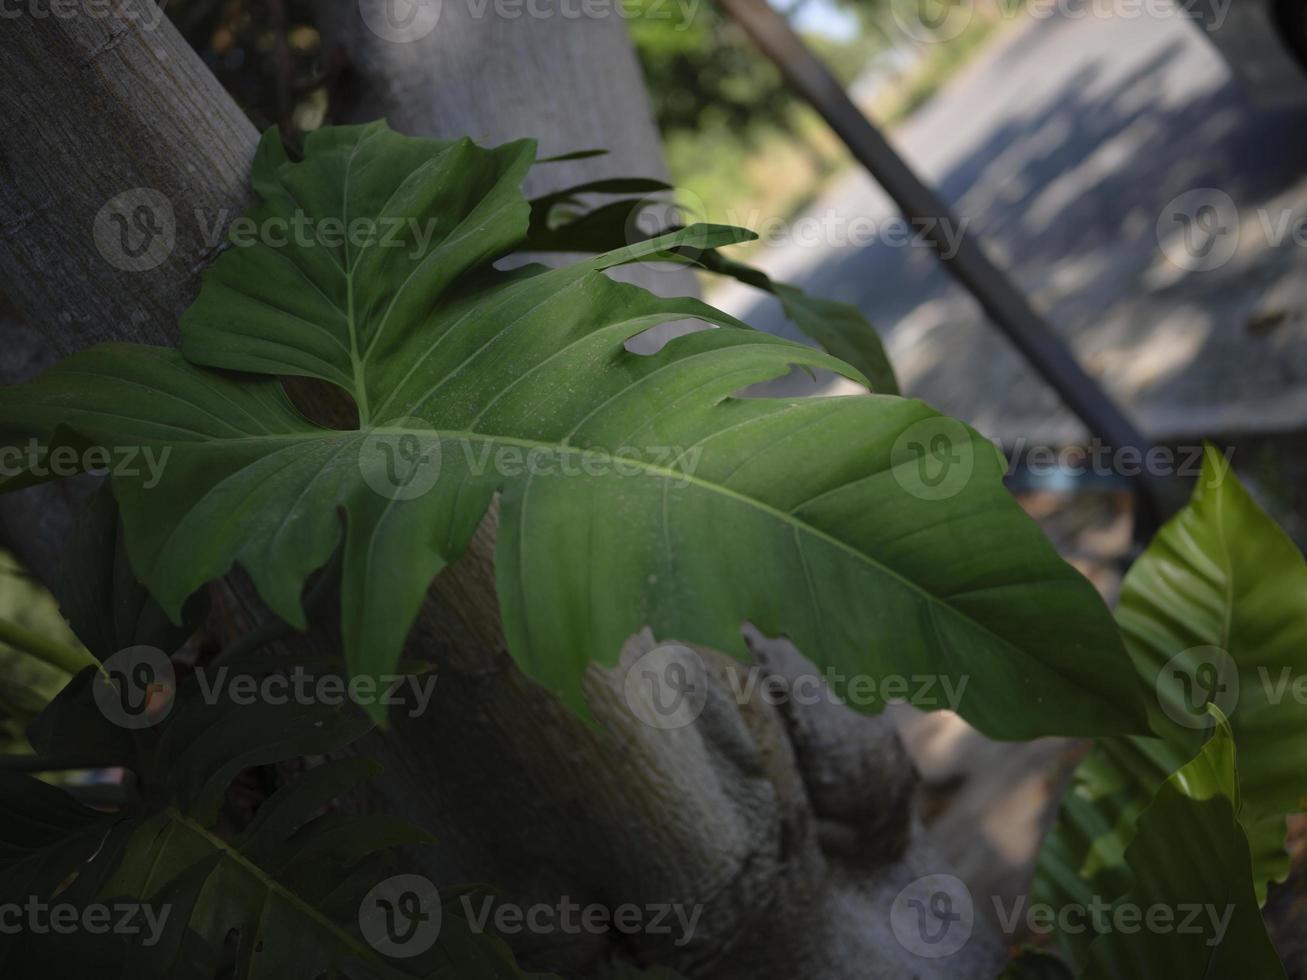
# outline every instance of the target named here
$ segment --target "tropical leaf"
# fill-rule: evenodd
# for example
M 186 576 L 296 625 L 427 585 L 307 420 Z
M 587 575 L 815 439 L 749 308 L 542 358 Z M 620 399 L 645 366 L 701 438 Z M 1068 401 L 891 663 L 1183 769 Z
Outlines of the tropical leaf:
M 24 733 L 28 725 L 67 682 L 72 667 L 66 670 L 49 659 L 39 659 L 0 638 L 0 751 L 21 754 L 29 751 Z M 38 635 L 71 651 L 81 645 L 63 619 L 53 596 L 41 585 L 7 552 L 0 551 L 0 636 L 7 632 L 2 624 L 13 624 L 26 634 Z
M 1125 578 L 1117 616 L 1140 682 L 1150 696 L 1151 723 L 1159 738 L 1102 739 L 1080 765 L 1057 823 L 1041 854 L 1036 888 L 1039 898 L 1057 904 L 1090 894 L 1111 894 L 1122 879 L 1124 850 L 1133 838 L 1137 817 L 1165 780 L 1199 749 L 1209 728 L 1206 701 L 1213 700 L 1227 713 L 1241 759 L 1239 778 L 1243 806 L 1239 816 L 1252 848 L 1254 882 L 1259 901 L 1264 903 L 1268 882 L 1284 879 L 1289 867 L 1284 845 L 1287 815 L 1301 810 L 1307 789 L 1307 709 L 1300 697 L 1307 671 L 1307 565 L 1298 549 L 1248 495 L 1216 448 L 1207 447 L 1203 471 L 1189 505 L 1163 528 Z M 1085 937 L 1067 936 L 1063 942 L 1082 957 Z
M 1216 724 L 1211 737 L 1194 758 L 1167 779 L 1137 821 L 1137 831 L 1124 857 L 1134 885 L 1113 906 L 1112 925 L 1090 944 L 1085 980 L 1151 980 L 1158 977 L 1253 977 L 1270 980 L 1286 977 L 1262 920 L 1250 873 L 1251 859 L 1247 838 L 1238 817 L 1240 806 L 1235 740 L 1226 719 L 1214 704 L 1209 709 Z
M 133 566 L 174 620 L 200 585 L 241 563 L 274 613 L 302 628 L 304 579 L 344 542 L 342 625 L 350 671 L 382 674 L 394 665 L 430 580 L 461 553 L 495 495 L 500 495 L 496 574 L 505 630 L 513 656 L 526 672 L 583 711 L 582 676 L 589 662 L 613 665 L 625 638 L 648 625 L 659 638 L 707 644 L 746 659 L 741 622 L 790 637 L 818 664 L 850 674 L 966 677 L 960 713 L 993 737 L 1143 731 L 1141 708 L 1115 628 L 1093 588 L 1061 559 L 1001 486 L 1002 458 L 982 436 L 916 402 L 885 396 L 803 399 L 736 398 L 738 390 L 804 365 L 862 377 L 829 355 L 750 330 L 694 299 L 663 299 L 603 276 L 603 270 L 695 242 L 714 248 L 748 236 L 736 229 L 694 227 L 558 269 L 497 273 L 486 264 L 523 240 L 530 208 L 516 186 L 535 154 L 529 142 L 484 151 L 468 142 L 407 140 L 379 124 L 311 133 L 302 163 L 289 161 L 275 133 L 266 135 L 255 162 L 253 225 L 279 235 L 228 250 L 207 274 L 200 298 L 183 319 L 183 352 L 113 344 L 78 354 L 30 384 L 0 392 L 3 442 L 150 447 L 167 461 L 157 487 L 124 472 L 113 475 Z M 358 428 L 326 429 L 296 412 L 277 378 L 250 375 L 304 375 L 337 384 L 358 406 Z M 719 327 L 675 340 L 653 357 L 630 353 L 624 342 L 658 322 L 690 317 Z M 369 226 L 377 233 L 341 240 L 325 232 Z M 317 235 L 282 237 L 297 222 Z
M 347 815 L 328 806 L 380 767 L 354 757 L 322 763 L 270 795 L 242 831 L 219 834 L 219 809 L 232 780 L 246 768 L 339 751 L 371 726 L 362 714 L 317 704 L 210 703 L 195 682 L 178 687 L 176 708 L 156 727 L 126 733 L 96 709 L 93 669 L 75 677 L 43 719 L 32 742 L 90 754 L 95 749 L 133 770 L 142 795 L 111 814 L 84 807 L 63 791 L 26 776 L 0 773 L 0 899 L 58 901 L 70 905 L 142 903 L 161 913 L 158 930 L 138 936 L 115 935 L 69 944 L 26 933 L 0 951 L 0 965 L 20 976 L 37 962 L 79 968 L 84 975 L 135 977 L 214 977 L 233 967 L 237 976 L 317 980 L 322 977 L 391 978 L 439 976 L 446 970 L 478 980 L 522 977 L 506 947 L 492 936 L 477 934 L 455 914 L 436 916 L 437 932 L 423 948 L 393 954 L 367 930 L 365 901 L 387 883 L 373 858 L 400 845 L 425 843 L 430 836 L 393 817 Z M 78 724 L 54 739 L 48 733 L 71 718 Z M 434 888 L 423 899 L 437 901 Z
M 795 286 L 776 282 L 760 270 L 729 259 L 716 251 L 708 251 L 699 258 L 700 265 L 709 271 L 728 276 L 776 296 L 786 317 L 830 354 L 854 366 L 869 379 L 873 391 L 884 394 L 900 394 L 898 382 L 886 351 L 878 333 L 857 308 L 849 304 L 809 296 Z
M 733 260 L 702 242 L 691 239 L 689 244 L 659 256 L 671 262 L 687 262 L 712 273 L 727 276 L 777 297 L 785 317 L 826 351 L 856 368 L 867 378 L 873 391 L 882 394 L 900 394 L 898 383 L 879 334 L 854 305 L 809 296 L 795 286 L 776 282 L 758 269 Z M 659 200 L 649 195 L 670 189 L 656 181 L 596 181 L 533 199 L 527 245 L 533 251 L 605 252 L 637 239 L 641 211 Z M 589 193 L 641 193 L 641 197 L 627 198 L 586 210 L 578 196 Z
M 107 483 L 94 493 L 77 519 L 64 552 L 62 581 L 59 590 L 61 610 L 78 637 L 101 662 L 126 648 L 139 645 L 155 647 L 169 654 L 177 650 L 197 629 L 207 613 L 207 598 L 202 592 L 192 597 L 183 610 L 182 623 L 175 625 L 136 577 L 128 558 L 117 505 Z

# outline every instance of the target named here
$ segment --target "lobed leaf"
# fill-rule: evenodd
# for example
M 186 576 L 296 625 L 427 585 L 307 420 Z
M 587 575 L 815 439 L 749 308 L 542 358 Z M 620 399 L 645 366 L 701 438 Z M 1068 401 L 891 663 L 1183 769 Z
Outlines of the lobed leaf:
M 344 540 L 342 631 L 350 671 L 372 675 L 393 669 L 430 580 L 461 554 L 496 494 L 500 503 L 495 575 L 509 650 L 525 671 L 583 712 L 582 676 L 589 663 L 614 664 L 624 639 L 648 625 L 659 639 L 698 642 L 747 658 L 741 623 L 790 638 L 819 665 L 849 675 L 922 675 L 966 680 L 960 713 L 998 738 L 1143 731 L 1139 701 L 1116 630 L 1093 588 L 1062 560 L 1002 487 L 1002 458 L 980 435 L 917 402 L 886 396 L 804 399 L 739 398 L 737 391 L 804 365 L 864 378 L 830 355 L 750 330 L 694 299 L 664 299 L 604 276 L 604 269 L 694 243 L 708 249 L 740 240 L 739 230 L 700 226 L 621 248 L 561 269 L 497 273 L 486 264 L 525 236 L 529 206 L 516 187 L 535 150 L 526 142 L 486 151 L 469 143 L 409 140 L 378 124 L 312 133 L 302 162 L 289 161 L 274 132 L 265 137 L 254 167 L 258 225 L 309 218 L 339 227 L 393 221 L 400 246 L 319 237 L 230 248 L 207 274 L 201 296 L 183 319 L 183 352 L 111 344 L 76 355 L 30 384 L 0 392 L 1 441 L 148 447 L 169 457 L 158 487 L 137 475 L 114 474 L 133 566 L 174 619 L 198 587 L 241 564 L 276 614 L 303 628 L 302 585 Z M 292 406 L 277 376 L 302 375 L 337 384 L 358 406 L 358 428 L 333 430 L 308 421 Z M 658 322 L 690 317 L 718 327 L 675 340 L 653 357 L 628 352 L 625 342 Z

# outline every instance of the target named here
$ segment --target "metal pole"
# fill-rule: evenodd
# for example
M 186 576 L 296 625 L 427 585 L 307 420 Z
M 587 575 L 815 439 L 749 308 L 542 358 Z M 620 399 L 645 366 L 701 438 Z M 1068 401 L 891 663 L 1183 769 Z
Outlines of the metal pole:
M 1128 448 L 1144 453 L 1151 445 L 1097 382 L 1088 375 L 1056 332 L 1030 305 L 1023 293 L 995 266 L 942 199 L 920 179 L 851 100 L 839 82 L 766 0 L 717 0 L 722 8 L 735 19 L 784 75 L 793 89 L 823 117 L 861 164 L 888 193 L 906 217 L 931 229 L 925 234 L 946 267 L 978 301 L 985 312 L 1096 437 L 1115 449 Z M 1134 482 L 1155 523 L 1171 511 L 1158 476 L 1144 473 Z M 960 230 L 953 253 L 941 229 L 946 227 Z

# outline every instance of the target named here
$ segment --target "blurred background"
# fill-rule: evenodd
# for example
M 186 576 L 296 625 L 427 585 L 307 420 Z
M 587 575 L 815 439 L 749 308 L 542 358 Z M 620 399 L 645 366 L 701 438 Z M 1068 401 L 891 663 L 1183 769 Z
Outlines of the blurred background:
M 1151 440 L 1172 449 L 1173 472 L 1208 438 L 1228 454 L 1254 494 L 1301 545 L 1307 542 L 1307 51 L 1307 7 L 1288 0 L 772 0 L 920 176 L 956 210 L 959 233 L 973 235 Z M 793 94 L 774 65 L 708 0 L 634 0 L 624 6 L 679 203 L 688 216 L 750 227 L 761 236 L 735 255 L 813 294 L 854 304 L 881 332 L 905 393 L 975 425 L 1010 454 L 1013 491 L 1061 549 L 1111 600 L 1136 542 L 1127 474 L 1114 462 L 1085 467 L 1093 441 L 1083 425 L 1008 342 L 811 107 Z M 1063 778 L 1084 747 L 1061 739 L 997 747 L 945 712 L 926 716 L 901 708 L 902 732 L 924 776 L 920 813 L 943 853 L 985 894 L 1019 893 Z M 292 0 L 171 0 L 166 11 L 258 126 L 278 125 L 290 139 L 333 121 L 333 97 L 351 70 L 344 53 L 323 48 L 311 3 Z M 755 326 L 800 340 L 771 300 L 741 285 L 703 281 L 705 298 Z M 56 611 L 11 563 L 0 564 L 0 606 L 28 625 L 63 629 Z M 20 693 L 59 678 L 20 676 L 17 658 L 1 650 L 0 718 L 10 739 L 35 708 Z M 841 383 L 825 378 L 806 390 L 836 393 Z

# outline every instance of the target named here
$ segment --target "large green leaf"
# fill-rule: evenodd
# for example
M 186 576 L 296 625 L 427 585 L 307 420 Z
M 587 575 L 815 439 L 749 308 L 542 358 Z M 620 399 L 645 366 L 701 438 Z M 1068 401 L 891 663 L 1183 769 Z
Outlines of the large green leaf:
M 885 396 L 808 399 L 733 398 L 740 389 L 805 365 L 861 376 L 829 355 L 750 330 L 694 299 L 664 299 L 604 276 L 604 269 L 695 242 L 708 248 L 740 240 L 739 230 L 695 227 L 558 269 L 498 274 L 484 264 L 524 236 L 529 208 L 516 186 L 534 152 L 527 142 L 485 151 L 469 143 L 409 140 L 379 125 L 320 131 L 307 138 L 304 162 L 289 161 L 274 132 L 265 137 L 255 164 L 256 221 L 288 228 L 299 216 L 348 228 L 367 220 L 398 220 L 400 248 L 299 237 L 229 249 L 207 274 L 201 296 L 183 319 L 183 352 L 111 344 L 75 356 L 32 383 L 0 393 L 3 441 L 145 446 L 170 454 L 157 488 L 138 476 L 114 474 L 134 567 L 173 617 L 196 588 L 241 563 L 276 614 L 302 626 L 301 586 L 344 539 L 342 622 L 351 670 L 383 673 L 395 663 L 429 581 L 463 550 L 496 493 L 500 499 L 496 570 L 504 627 L 513 656 L 529 674 L 583 710 L 582 675 L 590 661 L 613 665 L 625 638 L 648 625 L 659 638 L 704 643 L 746 658 L 741 622 L 790 637 L 817 663 L 850 675 L 926 675 L 968 680 L 959 711 L 987 734 L 1005 738 L 1144 730 L 1139 700 L 1115 628 L 1093 588 L 1062 560 L 1002 487 L 1003 460 L 982 436 L 914 401 Z M 327 429 L 304 419 L 275 380 L 210 369 L 321 378 L 350 393 L 359 410 L 358 429 Z M 653 357 L 630 353 L 624 342 L 654 324 L 690 316 L 719 327 L 675 340 Z
M 1198 750 L 1210 727 L 1204 701 L 1212 699 L 1228 714 L 1240 755 L 1241 821 L 1252 849 L 1254 885 L 1264 903 L 1268 881 L 1282 880 L 1288 870 L 1285 815 L 1302 810 L 1307 785 L 1307 707 L 1300 698 L 1307 674 L 1307 565 L 1298 549 L 1248 495 L 1216 449 L 1210 447 L 1190 504 L 1165 526 L 1125 578 L 1117 615 L 1140 682 L 1150 695 L 1151 725 L 1160 738 L 1102 739 L 1078 769 L 1055 828 L 1043 847 L 1036 886 L 1040 897 L 1055 904 L 1091 893 L 1110 893 L 1123 876 L 1123 852 L 1134 836 L 1136 819 L 1164 781 Z M 1069 948 L 1083 954 L 1084 937 L 1063 937 Z
M 1113 905 L 1112 926 L 1090 944 L 1085 980 L 1153 980 L 1157 978 L 1253 977 L 1269 980 L 1286 976 L 1264 927 L 1252 881 L 1250 847 L 1238 818 L 1240 806 L 1235 741 L 1225 717 L 1214 706 L 1210 712 L 1216 723 L 1212 736 L 1192 760 L 1169 777 L 1139 818 L 1136 833 L 1124 855 L 1134 885 Z
M 693 239 L 690 245 L 659 256 L 673 262 L 687 262 L 712 273 L 728 276 L 776 297 L 786 318 L 829 353 L 860 370 L 878 394 L 900 394 L 897 379 L 878 333 L 857 308 L 849 304 L 809 296 L 795 286 L 774 281 L 762 271 L 729 258 L 717 250 Z M 533 199 L 527 246 L 534 251 L 601 252 L 617 248 L 637 237 L 641 212 L 657 199 L 646 196 L 623 199 L 586 210 L 579 197 L 588 194 L 651 193 L 671 189 L 656 181 L 634 179 L 595 181 Z
M 75 677 L 39 721 L 35 742 L 131 768 L 142 791 L 119 810 L 105 813 L 82 806 L 61 790 L 23 775 L 0 774 L 0 902 L 58 901 L 79 909 L 95 904 L 145 903 L 168 915 L 148 934 L 78 938 L 33 932 L 0 935 L 0 967 L 21 977 L 40 967 L 69 975 L 152 978 L 235 976 L 291 980 L 345 977 L 379 980 L 454 975 L 477 980 L 505 980 L 522 976 L 506 947 L 495 936 L 478 934 L 450 909 L 424 944 L 394 961 L 363 924 L 364 900 L 389 881 L 375 857 L 400 845 L 426 843 L 430 836 L 393 817 L 342 813 L 328 806 L 378 770 L 375 764 L 355 758 L 325 762 L 275 791 L 240 832 L 219 833 L 219 808 L 233 779 L 247 768 L 338 751 L 371 727 L 360 713 L 317 704 L 209 703 L 194 678 L 179 685 L 176 708 L 156 727 L 126 733 L 96 709 L 92 668 Z
M 884 394 L 900 394 L 897 379 L 879 334 L 856 307 L 846 303 L 809 296 L 795 286 L 774 281 L 760 270 L 729 259 L 715 251 L 707 251 L 700 257 L 699 264 L 709 271 L 728 276 L 776 296 L 786 317 L 830 354 L 858 368 L 869 379 L 873 391 Z
M 116 503 L 106 483 L 93 494 L 76 521 L 64 554 L 59 596 L 63 614 L 87 649 L 102 661 L 133 645 L 149 645 L 170 653 L 176 650 L 194 633 L 207 613 L 207 597 L 202 593 L 195 595 L 184 610 L 182 625 L 175 625 L 136 577 L 128 558 Z

